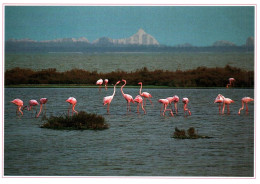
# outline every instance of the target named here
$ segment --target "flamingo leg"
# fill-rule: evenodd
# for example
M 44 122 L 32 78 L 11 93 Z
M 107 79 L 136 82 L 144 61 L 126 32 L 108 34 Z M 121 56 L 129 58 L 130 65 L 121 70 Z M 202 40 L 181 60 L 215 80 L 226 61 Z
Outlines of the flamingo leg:
M 44 109 L 46 115 L 46 104 L 44 104 Z
M 107 107 L 107 112 L 109 115 L 109 106 L 110 104 L 108 102 Z
M 167 109 L 164 111 L 170 111 L 171 116 L 174 116 L 173 113 L 172 109 Z
M 172 105 L 173 104 L 169 103 L 170 107 L 172 110 L 173 111 Z
M 166 106 L 164 105 L 163 117 L 164 115 L 165 117 L 165 114 Z
M 160 110 L 160 115 L 161 113 L 161 112 L 164 106 L 164 105 L 163 103 Z
M 219 103 L 219 114 L 221 114 L 221 103 Z
M 229 104 L 227 104 L 227 109 L 229 115 L 230 113 Z
M 145 115 L 146 113 L 146 112 L 143 105 L 143 103 L 142 101 L 141 106 L 144 112 Z
M 138 102 L 137 107 L 137 113 L 139 113 L 139 106 L 140 104 Z
M 248 104 L 246 102 L 246 112 L 248 112 Z
M 70 106 L 68 109 L 68 117 L 69 115 L 69 111 L 71 107 L 71 103 Z
M 191 113 L 189 109 L 188 110 L 189 115 L 191 115 Z
M 176 114 L 178 114 L 178 112 L 177 103 L 174 103 Z
M 144 97 L 144 107 L 146 104 L 146 97 Z
M 224 113 L 225 107 L 225 103 L 223 103 L 222 112 L 223 115 Z
M 153 107 L 153 104 L 150 98 L 147 99 L 150 101 L 150 102 Z

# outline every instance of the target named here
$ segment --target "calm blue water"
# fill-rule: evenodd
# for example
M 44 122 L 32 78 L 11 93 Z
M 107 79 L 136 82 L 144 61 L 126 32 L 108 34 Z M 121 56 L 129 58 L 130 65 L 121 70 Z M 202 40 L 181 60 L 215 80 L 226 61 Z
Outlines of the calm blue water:
M 139 176 L 243 176 L 250 177 L 254 176 L 254 102 L 249 103 L 249 112 L 247 116 L 244 111 L 240 116 L 236 114 L 241 105 L 241 98 L 245 96 L 254 97 L 254 89 L 142 89 L 153 95 L 154 108 L 147 102 L 147 115 L 136 114 L 136 104 L 131 104 L 131 112 L 126 114 L 126 103 L 118 88 L 115 96 L 111 104 L 110 115 L 106 115 L 106 108 L 102 104 L 103 97 L 112 94 L 113 89 L 104 90 L 100 93 L 94 88 L 5 88 L 4 129 L 4 175 L 9 176 Z M 48 99 L 46 116 L 66 114 L 69 106 L 64 100 L 73 95 L 78 101 L 75 109 L 99 114 L 104 116 L 110 128 L 103 131 L 62 131 L 38 128 L 43 122 L 41 118 L 35 119 L 29 111 L 24 111 L 24 117 L 16 117 L 16 106 L 9 102 L 16 98 L 22 99 L 26 105 L 30 99 L 39 99 L 46 96 Z M 181 98 L 186 97 L 190 99 L 189 107 L 192 115 L 188 117 L 183 116 L 183 103 L 179 102 L 179 115 L 174 117 L 160 115 L 161 104 L 156 101 L 161 98 L 165 98 L 176 94 Z M 190 127 L 195 127 L 199 134 L 212 136 L 212 139 L 181 140 L 171 138 L 175 127 L 186 130 Z M 219 93 L 236 101 L 230 105 L 231 115 L 218 115 L 218 105 L 213 103 Z M 139 88 L 125 88 L 124 92 L 135 97 L 138 93 Z

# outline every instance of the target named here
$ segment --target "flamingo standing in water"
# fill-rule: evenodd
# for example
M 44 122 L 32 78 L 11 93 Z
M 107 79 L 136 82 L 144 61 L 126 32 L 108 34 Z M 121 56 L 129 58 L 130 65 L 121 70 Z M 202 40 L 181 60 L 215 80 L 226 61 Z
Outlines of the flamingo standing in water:
M 36 117 L 38 118 L 42 110 L 42 106 L 44 105 L 45 113 L 46 111 L 46 105 L 45 104 L 47 103 L 48 99 L 46 98 L 41 98 L 40 101 L 40 110 L 37 116 Z
M 105 79 L 104 82 L 105 86 L 105 90 L 107 90 L 108 79 Z
M 176 94 L 174 97 L 173 95 L 173 100 L 176 113 L 177 114 L 178 114 L 178 110 L 177 103 L 179 102 L 179 98 Z
M 218 95 L 215 100 L 214 103 L 218 103 L 219 105 L 219 114 L 221 114 L 221 105 L 223 102 L 225 97 L 223 95 L 219 94 Z
M 29 112 L 30 111 L 32 110 L 33 113 L 33 107 L 39 105 L 39 103 L 35 100 L 29 100 L 29 107 L 27 108 Z M 36 108 L 36 112 L 37 114 L 37 110 Z
M 159 99 L 158 102 L 163 104 L 161 108 L 160 113 L 161 113 L 163 107 L 164 107 L 163 116 L 165 116 L 165 112 L 168 111 L 170 111 L 171 116 L 174 116 L 173 113 L 172 109 L 167 109 L 167 107 L 169 104 L 170 103 L 168 99 Z
M 227 89 L 230 85 L 231 87 L 235 81 L 235 79 L 233 78 L 229 78 L 229 82 L 226 87 Z
M 182 99 L 182 101 L 184 104 L 184 113 L 187 111 L 190 116 L 191 114 L 191 113 L 189 109 L 187 107 L 189 100 L 189 99 L 185 97 L 185 98 Z
M 246 105 L 246 112 L 248 115 L 248 107 L 247 103 L 253 101 L 254 101 L 254 99 L 249 97 L 246 97 L 242 98 L 241 102 L 242 100 L 242 106 L 239 110 L 238 113 L 240 116 L 240 111 L 244 109 L 244 102 Z
M 166 98 L 168 101 L 169 99 L 169 104 L 171 107 L 172 111 L 173 111 L 172 107 L 171 103 L 172 104 L 173 101 L 175 109 L 176 114 L 178 114 L 177 102 L 178 103 L 179 102 L 179 98 L 176 94 L 175 96 Z
M 168 97 L 166 98 L 169 102 L 170 107 L 171 106 L 172 111 L 173 111 L 171 103 L 172 103 L 173 99 L 173 97 Z M 162 108 L 161 107 L 161 109 L 162 109 Z
M 130 108 L 130 104 L 131 102 L 134 103 L 134 100 L 132 96 L 128 94 L 126 94 L 123 92 L 123 88 L 126 84 L 126 80 L 122 79 L 122 80 L 124 83 L 121 87 L 121 92 L 127 103 L 127 111 L 128 111 L 132 110 Z
M 146 112 L 143 106 L 143 100 L 141 96 L 139 95 L 137 95 L 134 100 L 134 102 L 137 102 L 138 103 L 137 108 L 137 113 L 139 113 L 139 106 L 141 103 L 141 107 L 144 112 L 145 115 L 146 113 Z
M 17 113 L 18 115 L 18 110 L 21 114 L 22 116 L 23 114 L 23 113 L 21 109 L 22 109 L 23 105 L 23 101 L 19 99 L 15 99 L 12 101 L 10 102 L 16 105 L 17 105 L 16 115 Z
M 120 81 L 118 81 L 114 86 L 114 91 L 112 95 L 111 96 L 107 96 L 103 98 L 103 105 L 106 105 L 107 103 L 107 113 L 109 113 L 109 108 L 110 104 L 112 101 L 115 94 L 116 89 L 116 85 L 120 83 Z
M 152 105 L 153 105 L 152 101 L 149 99 L 152 98 L 152 95 L 147 92 L 145 92 L 141 93 L 142 87 L 142 82 L 137 83 L 140 85 L 141 85 L 140 90 L 139 92 L 140 96 L 144 97 L 144 107 L 146 104 L 146 98 L 149 100 Z
M 99 79 L 96 83 L 96 85 L 99 85 L 99 91 L 101 91 L 101 85 L 103 84 L 103 80 L 101 79 Z
M 77 115 L 78 113 L 75 109 L 75 108 L 77 101 L 74 97 L 70 97 L 65 101 L 67 102 L 71 105 L 70 106 L 72 105 L 72 115 L 73 117 L 73 113 L 74 111 Z M 68 108 L 68 117 L 69 115 L 69 109 L 71 108 Z
M 224 98 L 223 101 L 222 114 L 224 114 L 225 106 L 227 103 L 227 110 L 228 112 L 226 113 L 230 114 L 229 104 L 230 106 L 231 103 L 235 103 L 234 102 L 232 99 L 228 98 Z

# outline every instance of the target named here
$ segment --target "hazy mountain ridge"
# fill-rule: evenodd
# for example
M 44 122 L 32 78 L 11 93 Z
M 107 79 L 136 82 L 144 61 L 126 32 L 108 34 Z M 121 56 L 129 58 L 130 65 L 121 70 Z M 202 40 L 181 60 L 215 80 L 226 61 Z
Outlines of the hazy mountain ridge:
M 173 46 L 162 45 L 151 35 L 146 33 L 143 29 L 139 29 L 138 32 L 131 36 L 131 37 L 119 39 L 114 39 L 106 37 L 102 37 L 95 40 L 91 43 L 86 37 L 74 38 L 63 38 L 51 40 L 37 41 L 28 38 L 17 40 L 19 39 L 10 39 L 5 42 L 5 51 L 16 51 L 49 51 L 47 52 L 56 51 L 60 52 L 63 51 L 67 52 L 68 51 L 95 52 L 101 52 L 128 51 L 132 51 L 136 52 L 141 51 L 160 51 L 158 52 L 167 51 L 193 51 L 197 52 L 214 51 L 227 51 L 231 50 L 238 51 L 250 51 L 254 50 L 254 37 L 249 37 L 247 38 L 244 45 L 238 46 L 230 41 L 222 40 L 214 42 L 211 46 L 202 47 L 198 47 L 193 45 L 189 43 L 180 44 Z M 223 47 L 226 49 L 221 49 Z

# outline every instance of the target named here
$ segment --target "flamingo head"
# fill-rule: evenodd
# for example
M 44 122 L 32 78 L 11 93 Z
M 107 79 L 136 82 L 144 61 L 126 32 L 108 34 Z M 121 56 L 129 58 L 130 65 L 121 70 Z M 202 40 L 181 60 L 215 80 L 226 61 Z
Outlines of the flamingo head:
M 116 85 L 120 83 L 120 82 L 119 80 L 116 84 Z
M 122 81 L 126 83 L 126 80 L 122 79 Z
M 142 82 L 137 83 L 140 85 L 142 85 Z

